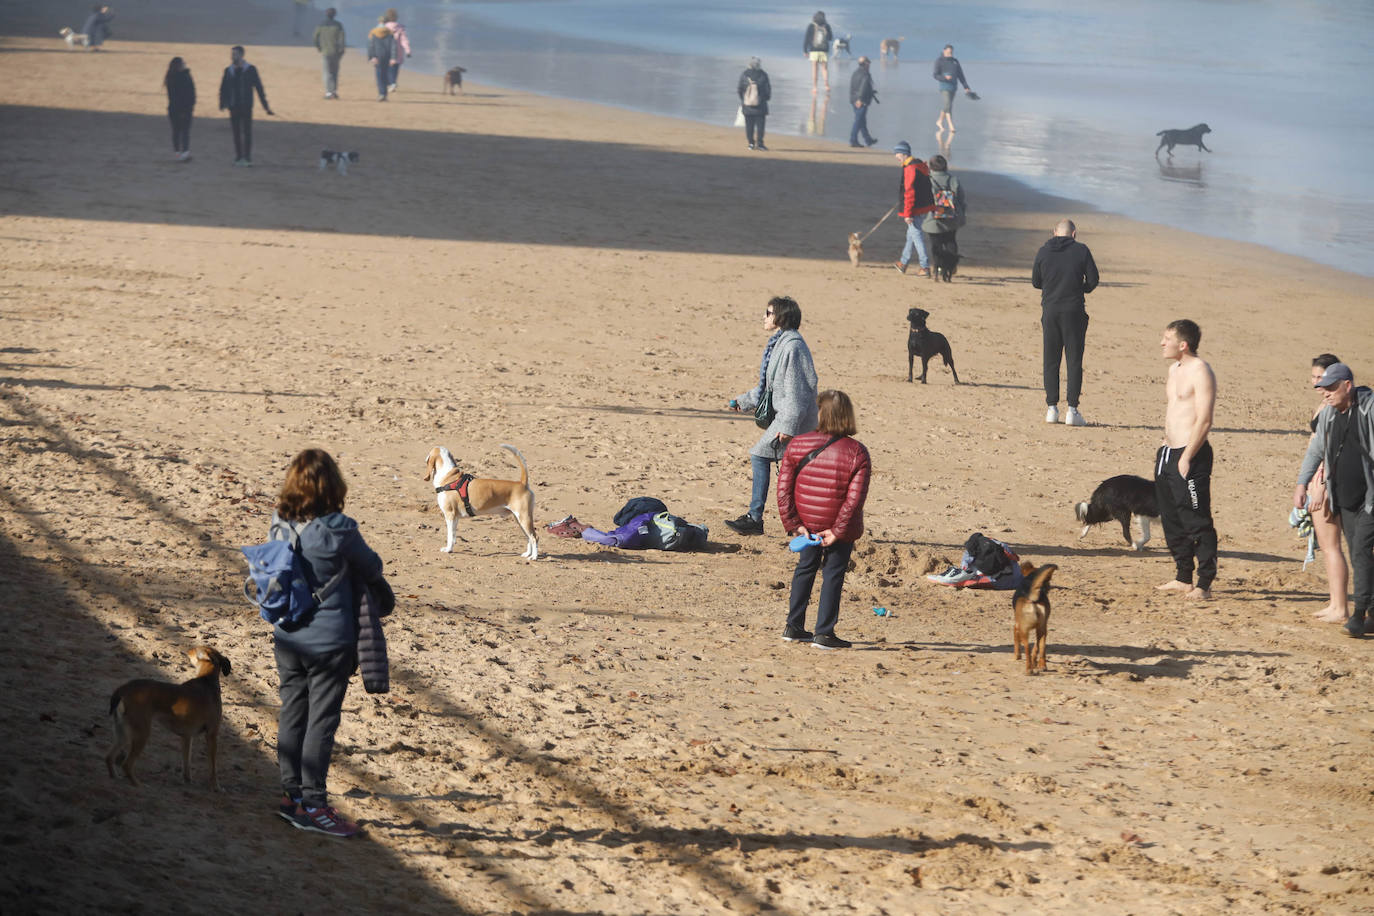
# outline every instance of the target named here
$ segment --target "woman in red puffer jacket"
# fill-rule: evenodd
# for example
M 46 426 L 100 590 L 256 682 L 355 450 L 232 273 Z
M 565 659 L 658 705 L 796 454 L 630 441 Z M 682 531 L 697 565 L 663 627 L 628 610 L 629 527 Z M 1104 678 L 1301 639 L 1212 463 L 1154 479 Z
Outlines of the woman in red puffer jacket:
M 867 449 L 851 436 L 857 431 L 852 401 L 843 391 L 827 390 L 818 395 L 819 421 L 817 431 L 793 437 L 787 448 L 779 470 L 777 494 L 781 520 L 788 533 L 818 536 L 820 541 L 801 550 L 793 578 L 788 617 L 782 639 L 793 642 L 809 642 L 821 649 L 849 648 L 852 643 L 835 636 L 841 590 L 854 544 L 863 532 L 863 508 L 872 467 Z M 823 580 L 815 634 L 804 630 L 806 613 L 816 573 L 823 568 Z

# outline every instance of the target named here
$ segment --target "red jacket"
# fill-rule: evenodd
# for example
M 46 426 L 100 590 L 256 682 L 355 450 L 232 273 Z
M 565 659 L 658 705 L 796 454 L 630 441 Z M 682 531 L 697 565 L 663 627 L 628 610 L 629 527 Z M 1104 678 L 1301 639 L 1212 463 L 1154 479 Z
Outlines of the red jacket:
M 777 489 L 779 513 L 785 529 L 792 533 L 803 525 L 812 534 L 831 529 L 839 541 L 857 541 L 863 534 L 863 506 L 866 499 L 871 469 L 870 457 L 864 445 L 849 436 L 840 438 L 815 457 L 797 474 L 797 465 L 806 454 L 824 445 L 832 436 L 818 431 L 795 436 L 789 443 L 780 465 Z
M 929 179 L 929 167 L 924 161 L 907 156 L 902 165 L 901 203 L 899 215 L 903 219 L 916 217 L 935 210 L 933 195 Z

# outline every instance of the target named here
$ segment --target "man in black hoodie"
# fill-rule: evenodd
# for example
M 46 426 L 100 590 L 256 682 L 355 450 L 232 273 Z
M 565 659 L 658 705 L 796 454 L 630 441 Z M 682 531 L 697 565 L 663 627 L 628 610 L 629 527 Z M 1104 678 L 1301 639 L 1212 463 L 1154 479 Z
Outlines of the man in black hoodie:
M 270 116 L 274 114 L 268 103 L 262 83 L 256 68 L 244 60 L 244 47 L 236 45 L 231 48 L 231 65 L 224 70 L 219 95 L 219 109 L 229 111 L 236 156 L 234 166 L 252 167 L 252 131 L 253 95 L 255 91 L 263 106 L 264 111 Z
M 1043 379 L 1047 408 L 1046 423 L 1059 423 L 1059 371 L 1062 355 L 1067 360 L 1067 393 L 1068 409 L 1062 420 L 1068 426 L 1085 426 L 1086 422 L 1078 409 L 1082 379 L 1082 362 L 1089 319 L 1085 307 L 1085 295 L 1095 289 L 1099 281 L 1098 271 L 1088 247 L 1076 241 L 1076 226 L 1070 219 L 1063 219 L 1056 226 L 1053 237 L 1043 245 L 1035 257 L 1032 273 L 1032 287 L 1042 290 Z

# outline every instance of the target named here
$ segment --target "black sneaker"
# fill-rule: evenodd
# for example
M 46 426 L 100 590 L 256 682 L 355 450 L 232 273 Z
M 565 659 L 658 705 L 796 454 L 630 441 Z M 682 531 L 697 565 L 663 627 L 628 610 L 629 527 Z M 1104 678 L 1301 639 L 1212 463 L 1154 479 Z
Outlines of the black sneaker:
M 790 642 L 810 642 L 814 639 L 814 634 L 803 629 L 786 626 L 782 636 L 782 640 Z
M 1354 638 L 1362 638 L 1368 631 L 1368 625 L 1365 617 L 1356 617 L 1352 615 L 1343 626 L 1346 634 Z
M 762 519 L 755 519 L 747 514 L 736 519 L 726 520 L 725 525 L 737 533 L 743 535 L 762 535 L 764 530 Z
M 866 142 L 866 146 L 871 147 L 875 145 L 879 142 L 877 137 L 870 137 Z
M 840 638 L 832 634 L 823 634 L 813 637 L 812 644 L 814 648 L 831 650 L 836 649 L 845 649 L 853 647 L 851 642 Z

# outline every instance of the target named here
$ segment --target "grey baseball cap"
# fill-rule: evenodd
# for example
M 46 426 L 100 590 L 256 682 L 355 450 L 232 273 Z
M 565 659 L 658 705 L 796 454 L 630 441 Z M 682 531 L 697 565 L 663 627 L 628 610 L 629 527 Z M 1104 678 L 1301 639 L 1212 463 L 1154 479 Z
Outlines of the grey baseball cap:
M 1343 381 L 1353 382 L 1353 373 L 1347 365 L 1342 363 L 1335 363 L 1327 368 L 1321 378 L 1314 383 L 1314 388 L 1325 388 Z

